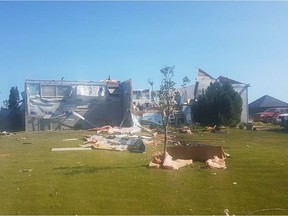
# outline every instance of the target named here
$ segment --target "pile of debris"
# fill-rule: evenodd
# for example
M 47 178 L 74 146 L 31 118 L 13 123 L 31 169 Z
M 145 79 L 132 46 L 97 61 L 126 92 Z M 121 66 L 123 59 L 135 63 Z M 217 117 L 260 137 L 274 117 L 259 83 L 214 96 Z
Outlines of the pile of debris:
M 120 135 L 109 135 L 105 136 L 93 135 L 89 137 L 85 137 L 85 143 L 80 147 L 96 149 L 109 150 L 122 151 L 127 150 L 131 152 L 137 152 L 141 153 L 145 152 L 145 146 L 142 139 L 147 139 L 147 138 L 135 135 L 122 134 Z
M 95 149 L 102 150 L 125 151 L 142 153 L 145 152 L 146 147 L 144 143 L 147 143 L 153 139 L 151 137 L 145 136 L 135 135 L 140 133 L 141 129 L 139 125 L 135 125 L 132 127 L 113 127 L 109 125 L 104 125 L 106 126 L 93 128 L 87 131 L 96 131 L 96 135 L 92 135 L 84 136 L 85 141 L 80 147 L 60 148 L 53 148 L 52 151 L 62 151 L 85 150 L 91 150 Z
M 88 131 L 96 131 L 97 134 L 133 134 L 141 132 L 141 128 L 139 126 L 127 127 L 121 127 L 123 128 L 117 127 L 113 127 L 109 125 L 106 125 L 102 127 L 99 127 L 88 129 Z
M 149 167 L 153 167 L 169 169 L 178 169 L 182 167 L 190 165 L 194 161 L 205 162 L 206 167 L 213 169 L 226 169 L 225 159 L 227 154 L 222 150 L 224 149 L 220 146 L 214 146 L 202 144 L 196 144 L 188 146 L 168 146 L 165 158 L 163 153 L 156 152 L 151 159 L 149 163 Z
M 66 148 L 53 148 L 52 151 L 83 150 L 102 150 L 121 151 L 125 151 L 141 153 L 145 152 L 146 144 L 153 143 L 154 145 L 153 149 L 157 151 L 156 144 L 163 144 L 164 140 L 164 133 L 160 130 L 155 130 L 158 132 L 146 129 L 135 120 L 134 126 L 128 128 L 126 127 L 113 127 L 109 125 L 106 125 L 102 127 L 97 127 L 87 130 L 90 131 L 95 131 L 96 134 L 83 137 L 85 142 L 78 147 Z M 182 167 L 189 166 L 195 161 L 205 162 L 206 166 L 209 168 L 216 168 L 225 169 L 226 167 L 225 161 L 226 157 L 224 152 L 221 146 L 215 146 L 200 144 L 189 145 L 183 146 L 180 142 L 176 142 L 174 135 L 168 134 L 167 139 L 169 145 L 165 154 L 165 158 L 163 152 L 155 152 L 149 163 L 149 167 L 153 167 L 177 170 Z M 179 132 L 190 134 L 192 133 L 189 127 L 185 127 Z M 140 134 L 141 130 L 148 131 L 151 136 L 144 136 Z
M 0 131 L 0 135 L 10 135 L 10 133 L 5 131 L 1 132 Z

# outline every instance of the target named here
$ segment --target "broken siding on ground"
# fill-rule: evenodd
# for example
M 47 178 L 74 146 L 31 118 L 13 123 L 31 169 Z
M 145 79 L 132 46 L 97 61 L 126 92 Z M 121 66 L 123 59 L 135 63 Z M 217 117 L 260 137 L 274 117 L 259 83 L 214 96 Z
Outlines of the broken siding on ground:
M 106 125 L 119 126 L 125 115 L 127 109 L 131 108 L 131 93 L 132 89 L 131 84 L 131 80 L 124 82 L 113 82 L 108 80 L 99 82 L 91 81 L 73 81 L 27 80 L 25 84 L 25 94 L 26 98 L 25 103 L 26 107 L 25 118 L 25 131 L 40 131 L 45 130 L 68 129 L 74 128 L 85 129 L 95 126 L 101 126 Z M 72 114 L 76 113 L 84 117 L 84 120 Z M 124 125 L 130 126 L 131 122 L 125 120 Z

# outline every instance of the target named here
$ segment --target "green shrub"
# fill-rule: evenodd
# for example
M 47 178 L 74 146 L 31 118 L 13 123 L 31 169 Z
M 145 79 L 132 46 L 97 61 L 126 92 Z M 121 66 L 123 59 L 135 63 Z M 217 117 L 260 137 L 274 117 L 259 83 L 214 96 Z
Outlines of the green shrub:
M 192 108 L 194 115 L 194 120 L 202 124 L 212 126 L 217 125 L 217 126 L 221 125 L 234 127 L 238 125 L 240 121 L 242 109 L 242 99 L 238 92 L 233 89 L 232 85 L 226 82 L 224 83 L 215 82 L 210 84 L 210 85 L 203 94 L 199 96 L 198 101 L 195 102 Z

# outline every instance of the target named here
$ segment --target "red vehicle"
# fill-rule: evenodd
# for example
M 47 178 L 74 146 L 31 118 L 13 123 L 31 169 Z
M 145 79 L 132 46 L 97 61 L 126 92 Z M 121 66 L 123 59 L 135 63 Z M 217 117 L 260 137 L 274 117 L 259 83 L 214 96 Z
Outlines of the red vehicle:
M 288 108 L 270 108 L 262 112 L 254 114 L 253 119 L 253 121 L 257 122 L 261 121 L 259 122 L 269 123 L 273 123 L 273 119 L 274 119 L 280 114 L 284 113 L 288 113 Z

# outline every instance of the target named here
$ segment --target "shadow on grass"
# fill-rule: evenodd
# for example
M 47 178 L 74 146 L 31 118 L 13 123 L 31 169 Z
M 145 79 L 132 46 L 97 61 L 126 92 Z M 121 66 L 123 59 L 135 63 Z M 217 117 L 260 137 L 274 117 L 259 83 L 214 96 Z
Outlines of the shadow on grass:
M 118 167 L 109 166 L 103 167 L 85 166 L 78 166 L 66 167 L 68 166 L 54 168 L 53 170 L 59 171 L 59 174 L 68 175 L 86 174 L 90 174 L 102 171 L 109 171 L 130 169 L 143 168 L 148 168 L 148 165 L 141 165 L 139 166 L 122 167 L 116 166 Z

